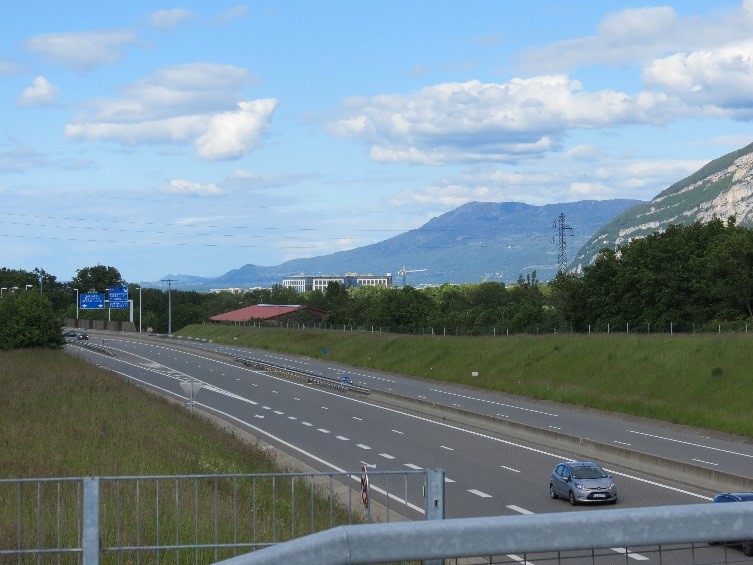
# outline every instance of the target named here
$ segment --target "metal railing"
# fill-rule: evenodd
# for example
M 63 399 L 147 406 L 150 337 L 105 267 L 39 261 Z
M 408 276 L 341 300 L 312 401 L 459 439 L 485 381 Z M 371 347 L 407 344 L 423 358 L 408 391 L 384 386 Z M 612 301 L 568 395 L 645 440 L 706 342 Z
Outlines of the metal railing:
M 235 475 L 202 475 L 17 479 L 0 479 L 0 563 L 79 563 L 95 565 L 101 560 L 108 563 L 175 562 L 209 563 L 344 525 L 364 523 L 387 523 L 414 518 L 443 518 L 443 475 L 442 470 L 407 470 L 403 471 L 369 471 L 366 489 L 367 505 L 363 505 L 361 472 L 241 474 Z M 407 501 L 420 499 L 423 492 L 432 503 L 419 506 Z M 438 490 L 437 475 L 442 477 L 442 489 Z
M 339 379 L 322 375 L 308 371 L 293 368 L 259 359 L 246 357 L 236 356 L 233 360 L 255 369 L 273 372 L 296 378 L 309 384 L 326 387 L 345 392 L 350 391 L 368 395 L 371 391 L 369 387 L 351 382 L 349 378 L 346 381 L 345 377 Z
M 653 557 L 660 563 L 698 564 L 735 563 L 746 559 L 741 552 L 726 545 L 713 546 L 708 544 L 721 540 L 753 539 L 753 504 L 702 504 L 641 508 L 598 510 L 549 514 L 505 516 L 417 522 L 343 526 L 221 562 L 221 565 L 253 565 L 275 563 L 290 565 L 308 565 L 315 562 L 333 565 L 404 562 L 410 560 L 451 560 L 456 563 L 567 563 L 626 563 L 649 560 Z

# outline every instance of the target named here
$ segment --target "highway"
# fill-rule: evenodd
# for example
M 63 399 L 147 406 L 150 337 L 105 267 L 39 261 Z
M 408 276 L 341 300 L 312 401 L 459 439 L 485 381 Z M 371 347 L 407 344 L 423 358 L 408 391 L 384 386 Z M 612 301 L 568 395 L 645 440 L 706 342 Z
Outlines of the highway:
M 734 438 L 633 418 L 514 397 L 295 356 L 208 343 L 97 334 L 90 331 L 91 342 L 104 345 L 114 356 L 71 344 L 67 349 L 142 385 L 179 399 L 185 397 L 179 382 L 196 379 L 204 384 L 196 399 L 198 408 L 222 418 L 319 471 L 358 471 L 362 462 L 379 471 L 436 468 L 445 470 L 445 512 L 447 518 L 589 510 L 591 506 L 570 507 L 565 501 L 549 499 L 548 478 L 557 461 L 583 457 L 577 453 L 539 442 L 524 441 L 445 418 L 385 404 L 367 395 L 340 392 L 258 370 L 232 360 L 235 356 L 252 357 L 338 378 L 346 373 L 355 382 L 390 393 L 582 437 L 747 477 L 750 473 L 752 446 Z M 615 478 L 619 492 L 618 508 L 697 503 L 710 500 L 714 493 L 710 490 L 621 466 L 600 462 Z M 412 519 L 423 518 L 423 494 L 418 483 L 405 492 L 405 514 Z

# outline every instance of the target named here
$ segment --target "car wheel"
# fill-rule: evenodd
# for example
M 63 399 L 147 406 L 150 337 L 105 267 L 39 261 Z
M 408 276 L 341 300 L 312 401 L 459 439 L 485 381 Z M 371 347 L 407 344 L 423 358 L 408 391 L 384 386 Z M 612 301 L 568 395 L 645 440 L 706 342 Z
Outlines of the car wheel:
M 753 556 L 753 540 L 747 540 L 742 543 L 742 550 L 744 555 L 749 557 Z
M 573 491 L 570 491 L 569 494 L 569 501 L 572 506 L 573 506 L 577 505 L 577 501 L 576 499 Z
M 553 484 L 550 484 L 550 495 L 551 499 L 558 499 L 558 496 L 554 488 Z

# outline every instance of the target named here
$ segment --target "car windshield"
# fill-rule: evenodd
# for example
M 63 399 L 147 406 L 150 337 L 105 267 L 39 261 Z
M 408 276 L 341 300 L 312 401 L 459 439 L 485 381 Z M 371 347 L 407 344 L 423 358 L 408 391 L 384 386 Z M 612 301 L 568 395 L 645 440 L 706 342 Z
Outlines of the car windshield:
M 606 474 L 601 468 L 594 466 L 586 466 L 582 467 L 572 467 L 572 477 L 575 479 L 593 479 L 606 478 Z

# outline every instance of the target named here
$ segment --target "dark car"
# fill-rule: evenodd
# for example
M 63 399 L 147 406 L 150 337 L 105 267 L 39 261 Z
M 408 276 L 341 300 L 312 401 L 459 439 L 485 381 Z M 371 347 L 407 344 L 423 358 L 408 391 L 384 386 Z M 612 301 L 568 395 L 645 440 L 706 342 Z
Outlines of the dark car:
M 753 501 L 753 493 L 721 493 L 716 495 L 712 501 L 714 503 L 740 502 Z M 753 556 L 753 540 L 742 540 L 738 541 L 710 542 L 711 546 L 717 543 L 723 543 L 729 545 L 737 545 L 741 546 L 743 554 L 748 557 Z
M 88 334 L 86 333 L 82 333 L 77 336 L 78 341 L 79 340 L 88 340 Z
M 78 333 L 74 330 L 66 330 L 63 334 L 64 337 L 77 337 Z
M 613 504 L 617 502 L 617 488 L 611 476 L 595 463 L 586 461 L 569 461 L 558 464 L 552 472 L 549 487 L 551 499 L 566 498 L 571 504 L 604 502 Z

